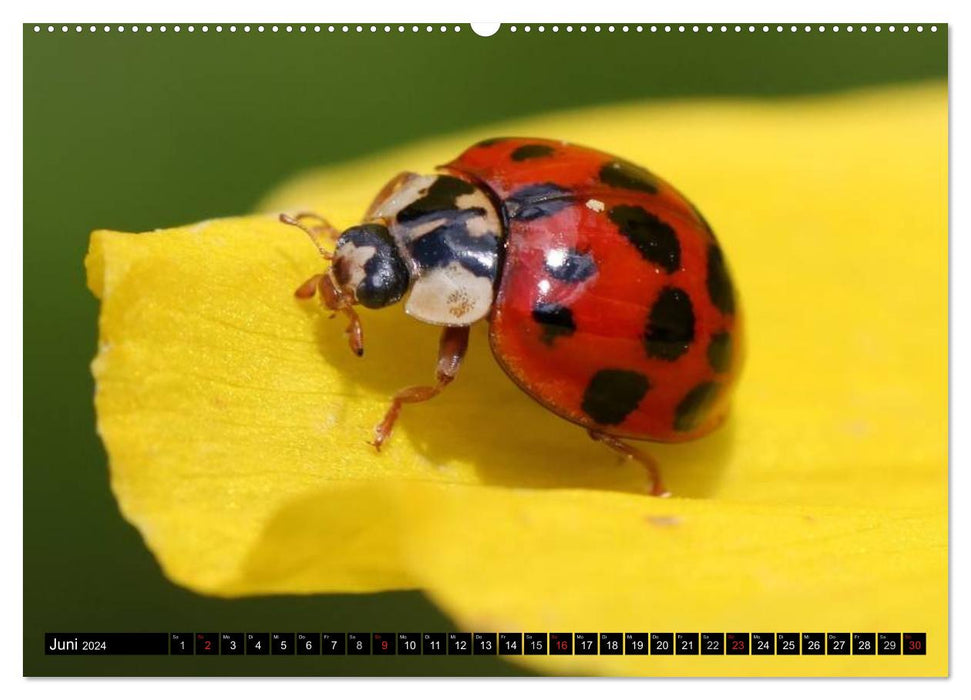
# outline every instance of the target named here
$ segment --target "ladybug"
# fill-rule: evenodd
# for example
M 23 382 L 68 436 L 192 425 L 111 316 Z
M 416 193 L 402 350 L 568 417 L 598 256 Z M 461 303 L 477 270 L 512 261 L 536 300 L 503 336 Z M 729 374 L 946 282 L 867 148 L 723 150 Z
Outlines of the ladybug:
M 647 467 L 653 495 L 666 495 L 655 460 L 623 439 L 675 442 L 690 440 L 712 431 L 723 421 L 740 365 L 742 329 L 737 299 L 724 254 L 705 218 L 683 195 L 655 174 L 622 158 L 566 142 L 527 138 L 494 138 L 477 143 L 433 174 L 400 173 L 377 194 L 360 224 L 340 233 L 318 215 L 281 216 L 281 220 L 306 230 L 331 266 L 299 287 L 295 296 L 306 299 L 318 292 L 325 308 L 347 315 L 350 349 L 363 355 L 363 336 L 355 305 L 381 309 L 405 299 L 405 311 L 417 320 L 442 327 L 435 385 L 407 387 L 395 395 L 383 420 L 376 427 L 372 444 L 378 449 L 389 438 L 403 405 L 434 398 L 455 378 L 467 349 L 471 324 L 487 319 L 492 353 L 509 377 L 531 397 L 556 414 L 586 429 L 591 437 Z M 337 244 L 331 254 L 322 243 L 328 238 Z

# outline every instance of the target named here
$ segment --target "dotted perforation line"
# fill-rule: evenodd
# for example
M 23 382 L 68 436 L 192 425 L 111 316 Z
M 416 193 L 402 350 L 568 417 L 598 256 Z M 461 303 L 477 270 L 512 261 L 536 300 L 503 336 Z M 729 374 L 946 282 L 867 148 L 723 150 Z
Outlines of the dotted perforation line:
M 464 31 L 460 25 L 288 25 L 234 25 L 193 25 L 33 25 L 34 33 L 67 33 L 71 32 L 78 33 L 137 33 L 141 32 L 146 33 L 244 33 L 318 33 L 400 33 L 458 33 Z
M 864 33 L 869 31 L 877 33 L 884 31 L 892 33 L 899 31 L 906 33 L 913 31 L 921 33 L 927 29 L 931 32 L 938 32 L 938 25 L 760 25 L 693 24 L 681 25 L 552 25 L 548 27 L 543 25 L 510 25 L 507 30 L 512 33 L 529 33 L 533 32 L 544 33 L 548 30 L 554 33 L 564 31 L 568 33 L 577 32 L 614 33 L 619 31 L 623 33 L 727 33 L 731 32 L 738 33 L 802 32 L 807 33 L 815 32 L 852 33 L 856 31 Z
M 237 25 L 64 25 L 33 25 L 33 33 L 112 33 L 183 33 L 301 33 L 389 34 L 394 33 L 458 33 L 464 31 L 460 25 L 304 25 L 253 25 L 247 24 Z M 511 25 L 505 28 L 511 33 L 574 33 L 601 32 L 642 33 L 751 33 L 824 33 L 911 32 L 938 31 L 937 25 L 765 25 L 688 24 L 683 25 Z

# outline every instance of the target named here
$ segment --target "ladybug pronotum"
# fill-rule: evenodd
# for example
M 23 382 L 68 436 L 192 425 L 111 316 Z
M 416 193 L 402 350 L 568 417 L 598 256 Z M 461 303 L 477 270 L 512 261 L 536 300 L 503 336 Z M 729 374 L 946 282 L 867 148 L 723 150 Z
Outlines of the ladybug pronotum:
M 587 430 L 590 436 L 647 467 L 653 495 L 666 495 L 655 460 L 621 439 L 679 442 L 701 437 L 723 422 L 740 365 L 741 325 L 736 296 L 722 249 L 701 213 L 673 187 L 640 166 L 595 150 L 558 141 L 501 137 L 480 142 L 431 175 L 400 173 L 379 192 L 360 224 L 340 233 L 322 218 L 311 214 L 280 218 L 307 231 L 331 267 L 300 285 L 295 296 L 308 299 L 318 292 L 325 308 L 347 315 L 349 344 L 357 355 L 363 354 L 363 333 L 354 305 L 375 309 L 395 304 L 407 296 L 405 311 L 417 320 L 442 327 L 435 385 L 407 387 L 395 395 L 383 420 L 376 427 L 372 444 L 379 449 L 390 435 L 403 405 L 436 397 L 456 376 L 467 348 L 470 325 L 487 319 L 492 353 L 512 380 L 540 404 Z M 327 238 L 337 244 L 332 254 L 322 244 Z

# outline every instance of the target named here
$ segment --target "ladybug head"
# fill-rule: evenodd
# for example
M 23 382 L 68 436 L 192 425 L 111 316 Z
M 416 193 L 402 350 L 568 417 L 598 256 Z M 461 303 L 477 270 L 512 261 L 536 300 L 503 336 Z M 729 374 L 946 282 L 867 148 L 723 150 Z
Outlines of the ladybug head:
M 343 313 L 349 320 L 347 335 L 351 350 L 359 356 L 363 354 L 363 333 L 359 317 L 353 307 L 358 304 L 374 309 L 386 307 L 400 300 L 411 286 L 411 274 L 394 239 L 386 226 L 374 222 L 349 228 L 337 238 L 336 248 L 332 254 L 321 245 L 319 235 L 321 231 L 338 233 L 325 219 L 313 214 L 302 214 L 295 217 L 281 213 L 280 222 L 295 226 L 307 233 L 324 259 L 331 261 L 331 267 L 327 272 L 314 275 L 295 291 L 296 298 L 308 299 L 319 293 L 322 304 L 331 311 Z M 303 219 L 317 219 L 318 224 L 314 226 L 304 225 Z
M 338 288 L 352 298 L 353 302 L 372 309 L 382 308 L 398 302 L 410 287 L 411 275 L 396 243 L 386 226 L 375 222 L 348 228 L 338 239 L 332 262 L 331 273 Z

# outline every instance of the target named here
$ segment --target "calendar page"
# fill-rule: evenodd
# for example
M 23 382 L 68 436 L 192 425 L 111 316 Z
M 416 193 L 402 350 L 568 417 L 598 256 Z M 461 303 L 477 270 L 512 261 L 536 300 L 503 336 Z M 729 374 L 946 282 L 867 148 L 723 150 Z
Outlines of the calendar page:
M 948 25 L 944 23 L 185 23 L 102 23 L 30 23 L 23 25 L 24 674 L 28 676 L 947 676 L 948 669 Z

